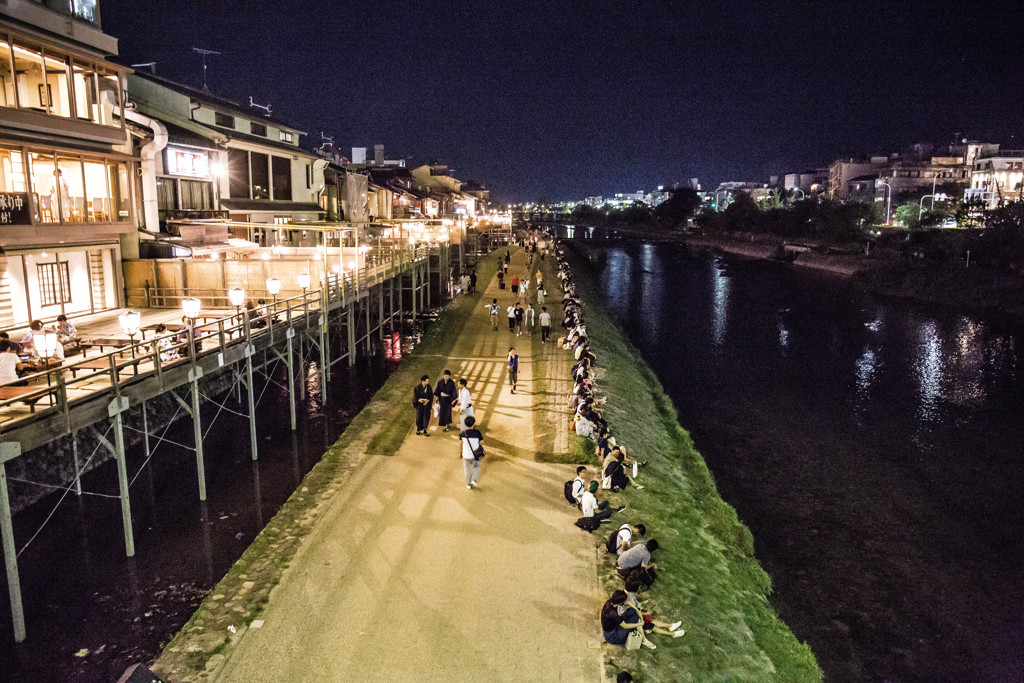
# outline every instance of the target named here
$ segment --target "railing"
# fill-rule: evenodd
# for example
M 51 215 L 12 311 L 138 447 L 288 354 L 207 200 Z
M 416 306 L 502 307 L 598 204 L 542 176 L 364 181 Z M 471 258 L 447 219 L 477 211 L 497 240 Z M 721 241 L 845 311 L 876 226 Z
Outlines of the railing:
M 309 322 L 311 315 L 318 314 L 325 302 L 342 301 L 394 276 L 406 260 L 399 259 L 379 265 L 366 267 L 340 275 L 329 272 L 326 285 L 248 309 L 215 312 L 190 321 L 186 329 L 127 344 L 112 350 L 23 377 L 34 391 L 0 401 L 0 410 L 31 401 L 30 406 L 36 416 L 63 412 L 71 426 L 70 408 L 89 399 L 97 392 L 115 392 L 115 388 L 155 376 L 161 378 L 166 369 L 195 364 L 198 359 L 213 353 L 223 353 L 227 348 L 246 339 L 257 340 L 268 337 L 270 342 L 285 338 L 284 328 L 290 327 L 298 320 Z M 155 301 L 180 303 L 181 299 L 194 296 L 210 301 L 227 302 L 224 290 L 150 288 L 143 294 Z M 404 251 L 410 261 L 428 258 L 431 249 L 424 246 Z M 87 385 L 98 378 L 109 378 L 110 387 L 96 388 Z M 45 399 L 48 404 L 39 411 L 34 407 Z M 9 424 L 2 424 L 0 432 L 9 431 Z M 89 394 L 71 398 L 79 390 Z M 131 373 L 128 379 L 121 378 L 126 371 Z
M 84 356 L 72 363 L 25 376 L 29 389 L 37 389 L 12 398 L 0 400 L 0 409 L 11 407 L 28 399 L 36 416 L 63 412 L 71 426 L 70 409 L 79 403 L 87 401 L 98 392 L 114 392 L 115 388 L 156 376 L 161 379 L 164 372 L 174 367 L 195 365 L 198 359 L 214 353 L 223 353 L 229 346 L 266 337 L 273 343 L 276 337 L 285 338 L 284 328 L 290 327 L 298 320 L 310 321 L 310 316 L 319 313 L 322 294 L 319 289 L 239 312 L 201 316 L 202 325 L 193 321 L 180 331 L 141 340 L 95 356 Z M 100 378 L 108 379 L 111 386 L 98 389 L 86 385 Z M 35 410 L 35 405 L 46 399 L 49 405 L 40 410 Z M 77 389 L 88 394 L 70 398 Z M 127 380 L 121 377 L 125 371 L 132 372 Z M 0 425 L 0 432 L 9 430 L 9 425 Z

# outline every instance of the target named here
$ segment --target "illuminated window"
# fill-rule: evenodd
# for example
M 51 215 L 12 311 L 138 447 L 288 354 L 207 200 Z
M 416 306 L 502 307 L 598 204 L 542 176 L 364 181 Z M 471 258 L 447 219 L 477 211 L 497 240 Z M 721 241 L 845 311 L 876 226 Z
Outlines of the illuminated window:
M 26 179 L 22 153 L 16 150 L 9 150 L 0 148 L 0 192 L 26 192 Z
M 41 306 L 48 306 L 60 304 L 71 303 L 71 294 L 69 266 L 67 261 L 57 263 L 37 264 L 37 276 Z
M 280 133 L 280 140 L 289 143 L 293 143 L 294 139 L 293 133 L 281 130 Z

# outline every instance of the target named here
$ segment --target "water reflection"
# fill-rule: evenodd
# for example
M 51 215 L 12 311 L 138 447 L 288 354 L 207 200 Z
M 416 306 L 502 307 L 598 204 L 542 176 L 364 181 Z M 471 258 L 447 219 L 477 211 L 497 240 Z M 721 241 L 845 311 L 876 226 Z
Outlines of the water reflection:
M 660 262 L 654 245 L 644 244 L 641 248 L 641 256 L 640 261 L 642 268 L 642 273 L 639 278 L 640 288 L 640 294 L 643 310 L 655 311 L 659 309 L 663 296 L 664 279 L 659 268 Z M 648 318 L 648 333 L 656 337 L 660 336 L 662 315 L 653 315 Z
M 716 258 L 713 263 L 713 292 L 712 329 L 713 341 L 716 346 L 721 346 L 724 340 L 726 329 L 726 323 L 730 292 L 730 282 L 723 263 L 721 259 Z
M 920 327 L 920 342 L 918 348 L 918 356 L 915 361 L 915 367 L 920 387 L 919 418 L 930 422 L 938 417 L 939 400 L 942 396 L 942 353 L 939 335 L 934 321 L 927 321 Z

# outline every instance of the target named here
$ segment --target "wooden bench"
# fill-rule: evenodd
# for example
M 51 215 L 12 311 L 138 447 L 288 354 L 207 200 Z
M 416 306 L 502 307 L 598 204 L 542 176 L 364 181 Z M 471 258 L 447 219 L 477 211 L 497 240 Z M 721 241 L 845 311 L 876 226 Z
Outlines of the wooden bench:
M 0 386 L 0 400 L 18 399 L 28 405 L 31 413 L 35 413 L 35 407 L 37 402 L 49 395 L 50 390 L 47 388 L 31 386 Z

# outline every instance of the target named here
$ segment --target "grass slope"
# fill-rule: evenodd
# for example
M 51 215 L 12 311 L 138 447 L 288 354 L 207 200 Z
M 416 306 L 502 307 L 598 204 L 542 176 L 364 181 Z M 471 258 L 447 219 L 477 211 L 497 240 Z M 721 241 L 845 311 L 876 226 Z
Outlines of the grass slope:
M 572 257 L 578 292 L 585 301 L 586 326 L 602 373 L 597 390 L 608 398 L 605 414 L 618 441 L 627 446 L 631 456 L 650 460 L 639 476 L 645 488 L 612 495 L 612 503 L 629 506 L 624 515 L 633 523 L 646 523 L 649 538 L 657 538 L 662 546 L 654 558 L 659 566 L 659 579 L 642 600 L 666 618 L 683 620 L 687 635 L 677 641 L 654 635 L 657 651 L 627 652 L 622 648 L 605 645 L 610 676 L 625 668 L 647 681 L 771 680 L 818 681 L 823 677 L 810 648 L 798 641 L 767 600 L 772 581 L 755 559 L 753 534 L 739 520 L 734 509 L 720 498 L 710 472 L 687 432 L 679 425 L 675 409 L 660 383 L 600 301 L 598 285 L 585 259 Z M 611 558 L 599 547 L 599 571 L 607 594 L 622 587 Z M 602 545 L 611 529 L 607 524 L 593 538 Z

